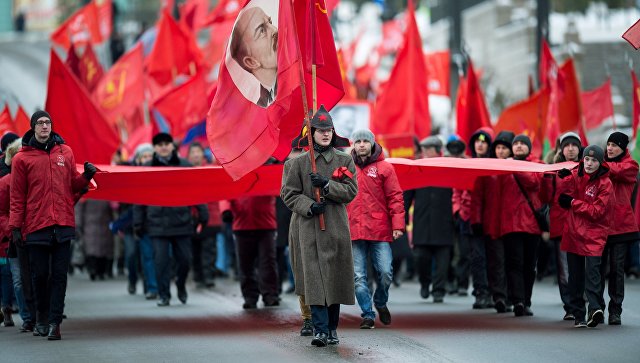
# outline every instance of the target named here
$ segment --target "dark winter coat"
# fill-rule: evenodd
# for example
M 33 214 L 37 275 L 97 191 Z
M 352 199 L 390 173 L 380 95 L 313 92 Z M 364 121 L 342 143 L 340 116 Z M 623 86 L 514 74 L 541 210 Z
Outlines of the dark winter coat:
M 319 225 L 319 217 L 310 215 L 310 208 L 314 201 L 314 190 L 309 175 L 311 171 L 311 162 L 308 151 L 287 161 L 284 167 L 281 191 L 281 197 L 286 205 L 294 212 L 290 222 L 289 243 L 292 268 L 294 272 L 296 294 L 305 296 L 306 303 L 310 305 L 355 304 L 354 271 L 348 217 L 346 207 L 356 196 L 358 190 L 355 165 L 351 156 L 333 148 L 323 153 L 315 153 L 318 174 L 330 178 L 327 192 L 324 196 L 327 202 L 324 215 L 326 230 L 321 232 Z
M 113 258 L 114 254 L 114 238 L 109 228 L 109 224 L 113 219 L 113 211 L 109 201 L 93 200 L 89 199 L 79 202 L 76 206 L 76 229 L 77 237 L 82 239 L 86 255 L 94 257 Z
M 134 210 L 133 221 L 134 229 L 140 229 L 151 237 L 191 236 L 195 231 L 195 226 L 192 217 L 190 206 L 174 207 L 150 206 L 135 205 Z M 183 159 L 178 157 L 175 151 L 169 160 L 168 164 L 162 162 L 155 153 L 152 161 L 143 165 L 156 167 L 167 166 L 191 167 L 190 163 Z M 198 213 L 200 223 L 205 223 L 209 220 L 209 215 L 206 204 L 200 204 L 196 206 Z
M 452 188 L 429 187 L 413 190 L 407 191 L 408 197 L 412 201 L 414 206 L 413 215 L 413 234 L 412 241 L 414 246 L 444 246 L 453 245 L 453 231 L 454 225 L 452 207 Z

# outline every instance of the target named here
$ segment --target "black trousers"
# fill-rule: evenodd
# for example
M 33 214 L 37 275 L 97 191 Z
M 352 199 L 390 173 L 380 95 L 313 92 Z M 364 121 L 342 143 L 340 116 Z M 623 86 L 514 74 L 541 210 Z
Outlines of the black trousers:
M 521 303 L 527 306 L 531 306 L 531 301 L 532 291 L 536 276 L 537 251 L 540 239 L 540 235 L 518 232 L 506 234 L 502 237 L 504 241 L 506 262 L 506 268 L 508 292 L 509 299 L 514 304 Z
M 491 239 L 487 238 L 485 245 L 486 249 L 487 265 L 487 276 L 489 288 L 494 301 L 495 302 L 500 300 L 505 301 L 507 300 L 507 286 L 506 269 L 505 244 L 502 239 Z
M 29 311 L 31 318 L 35 320 L 36 316 L 36 308 L 33 288 L 31 270 L 28 246 L 24 247 L 19 246 L 16 248 L 17 252 L 18 260 L 20 267 L 20 278 L 22 282 L 22 289 L 26 307 Z
M 568 276 L 567 253 L 560 250 L 561 237 L 557 237 L 552 239 L 554 245 L 556 257 L 556 270 L 557 278 L 561 300 L 562 301 L 565 312 L 569 312 L 570 296 L 569 286 L 568 281 Z
M 457 240 L 458 252 L 458 258 L 456 266 L 456 276 L 458 283 L 458 290 L 466 290 L 469 285 L 469 280 L 471 268 L 471 244 L 470 240 L 471 236 L 465 232 L 469 230 L 468 222 L 461 221 Z
M 310 305 L 312 316 L 312 321 L 314 325 L 314 329 L 316 333 L 322 332 L 328 334 L 332 330 L 336 330 L 339 324 L 340 304 L 333 304 L 329 306 L 315 305 Z
M 200 234 L 196 234 L 192 237 L 193 273 L 193 278 L 195 282 L 209 282 L 214 280 L 215 274 L 215 265 L 217 254 L 216 236 L 220 228 L 212 227 L 206 227 Z
M 600 297 L 599 293 L 600 289 L 600 274 L 601 256 L 581 256 L 568 252 L 567 257 L 569 272 L 569 280 L 570 300 L 569 311 L 575 316 L 576 320 L 584 321 L 586 314 L 584 295 L 586 295 L 590 311 L 602 308 L 599 302 Z
M 169 299 L 171 295 L 170 291 L 171 267 L 169 253 L 170 246 L 176 263 L 176 286 L 180 289 L 185 289 L 185 284 L 192 261 L 191 246 L 191 236 L 154 237 L 150 237 L 154 247 L 154 257 L 158 287 L 158 293 L 161 299 Z
M 624 266 L 628 247 L 628 243 L 607 243 L 602 254 L 602 263 L 600 266 L 600 279 L 599 302 L 602 308 L 606 307 L 604 296 L 605 283 L 607 267 L 609 271 L 608 280 L 608 292 L 610 299 L 608 308 L 609 314 L 616 314 L 620 315 L 622 312 L 622 305 L 624 298 L 624 283 L 625 275 Z
M 52 240 L 50 244 L 34 244 L 28 246 L 33 290 L 35 299 L 36 311 L 36 322 L 41 325 L 54 323 L 59 325 L 62 321 L 67 284 L 67 274 L 69 269 L 70 259 L 70 241 L 63 242 L 59 242 Z
M 250 231 L 238 231 L 233 233 L 236 241 L 236 250 L 241 291 L 245 301 L 249 303 L 257 303 L 261 294 L 264 302 L 272 302 L 278 299 L 278 278 L 276 256 L 276 243 L 274 230 L 252 230 Z M 256 264 L 258 268 L 258 275 L 256 275 Z
M 433 281 L 432 292 L 433 296 L 444 296 L 446 292 L 445 288 L 446 284 L 449 265 L 450 260 L 451 246 L 429 246 L 421 245 L 414 246 L 415 266 L 418 273 L 420 285 L 427 288 Z M 435 258 L 435 273 L 432 277 L 432 262 Z
M 471 247 L 470 258 L 470 267 L 473 283 L 473 295 L 479 297 L 486 297 L 490 296 L 489 287 L 487 277 L 487 262 L 485 242 L 485 236 L 478 236 L 468 235 L 468 239 Z

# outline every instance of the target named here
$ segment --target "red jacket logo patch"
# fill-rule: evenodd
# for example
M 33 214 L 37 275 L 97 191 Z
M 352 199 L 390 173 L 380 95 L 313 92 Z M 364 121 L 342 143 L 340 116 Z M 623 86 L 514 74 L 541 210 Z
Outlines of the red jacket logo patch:
M 377 178 L 378 172 L 377 168 L 374 165 L 367 170 L 367 174 L 366 175 L 373 178 Z
M 585 195 L 592 198 L 596 196 L 597 188 L 595 185 L 591 185 L 593 186 L 588 187 L 585 192 Z
M 58 155 L 57 160 L 57 165 L 60 166 L 64 166 L 65 164 L 65 160 L 63 155 Z

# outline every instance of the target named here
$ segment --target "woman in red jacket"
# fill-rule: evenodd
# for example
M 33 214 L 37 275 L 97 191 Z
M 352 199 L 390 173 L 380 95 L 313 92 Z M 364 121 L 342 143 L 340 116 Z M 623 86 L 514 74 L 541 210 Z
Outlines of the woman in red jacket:
M 584 156 L 578 167 L 570 171 L 564 168 L 557 173 L 561 179 L 569 178 L 567 192 L 560 194 L 558 201 L 561 207 L 569 211 L 568 220 L 562 237 L 561 249 L 567 252 L 567 258 L 569 270 L 570 310 L 575 317 L 574 326 L 578 328 L 597 326 L 603 319 L 603 312 L 599 300 L 600 282 L 600 269 L 601 259 L 609 229 L 609 220 L 608 215 L 613 198 L 613 186 L 608 176 L 609 168 L 604 161 L 604 151 L 598 145 L 591 145 L 584 149 Z M 589 305 L 588 323 L 584 321 L 586 311 L 583 297 L 585 291 Z

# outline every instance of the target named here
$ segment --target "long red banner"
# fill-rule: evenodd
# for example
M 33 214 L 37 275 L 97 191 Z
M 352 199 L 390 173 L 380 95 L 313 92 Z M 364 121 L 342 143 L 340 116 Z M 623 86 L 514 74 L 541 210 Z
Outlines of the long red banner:
M 86 196 L 87 198 L 138 204 L 172 206 L 190 205 L 240 197 L 240 196 L 279 195 L 281 184 L 283 165 L 263 166 L 234 182 L 222 168 L 217 166 L 185 168 L 142 167 L 98 165 L 99 171 L 94 178 L 97 185 Z M 575 163 L 566 163 L 549 165 L 515 160 L 435 158 L 417 160 L 390 158 L 388 161 L 395 167 L 401 187 L 405 190 L 431 186 L 471 189 L 477 177 L 518 172 L 535 172 L 539 173 L 573 167 Z

